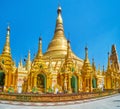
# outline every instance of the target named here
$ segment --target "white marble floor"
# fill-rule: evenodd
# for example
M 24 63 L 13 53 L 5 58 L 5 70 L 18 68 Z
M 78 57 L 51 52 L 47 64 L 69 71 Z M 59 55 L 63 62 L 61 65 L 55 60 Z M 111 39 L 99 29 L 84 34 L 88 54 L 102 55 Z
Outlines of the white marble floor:
M 111 97 L 98 100 L 90 100 L 86 102 L 85 101 L 81 103 L 78 102 L 80 101 L 72 103 L 69 102 L 68 105 L 66 102 L 64 106 L 63 104 L 61 105 L 57 105 L 59 106 L 54 105 L 54 107 L 52 102 L 51 105 L 52 105 L 51 107 L 49 103 L 49 106 L 32 106 L 18 105 L 4 104 L 0 104 L 0 109 L 120 109 L 120 94 L 116 95 Z

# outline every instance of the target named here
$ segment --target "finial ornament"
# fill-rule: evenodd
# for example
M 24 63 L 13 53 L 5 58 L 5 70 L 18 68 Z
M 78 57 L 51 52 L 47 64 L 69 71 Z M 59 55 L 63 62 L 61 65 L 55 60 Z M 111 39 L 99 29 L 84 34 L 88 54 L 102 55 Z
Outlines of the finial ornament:
M 10 31 L 10 25 L 8 25 L 7 30 L 8 31 Z
M 7 35 L 10 35 L 10 26 L 8 24 L 7 31 Z
M 42 39 L 43 38 L 39 37 L 39 49 L 42 49 Z
M 43 54 L 42 53 L 42 38 L 40 36 L 39 38 L 38 51 L 37 56 L 39 57 L 40 55 L 40 58 Z
M 56 25 L 56 27 L 57 29 L 59 24 L 63 24 L 62 17 L 61 16 L 61 12 L 62 10 L 60 6 L 59 5 L 57 11 L 58 15 Z M 63 26 L 62 29 L 63 31 Z
M 88 47 L 86 45 L 85 50 L 85 59 L 88 60 Z
M 94 57 L 93 59 L 92 57 L 92 66 L 95 67 Z
M 61 14 L 61 7 L 59 5 L 57 11 L 58 14 L 56 22 L 55 33 L 58 31 L 63 31 L 62 33 L 64 36 L 64 32 L 63 34 L 64 31 L 63 26 L 63 22 Z
M 88 47 L 86 45 L 85 50 L 86 51 L 88 51 Z
M 61 13 L 62 10 L 60 5 L 59 4 L 57 11 L 58 14 Z
M 70 58 L 68 59 L 72 58 L 71 51 L 70 40 L 67 40 L 67 59 Z
M 39 41 L 43 40 L 41 39 L 43 38 L 39 37 Z
M 109 51 L 108 53 L 108 65 L 107 70 L 111 69 L 110 57 Z
M 94 58 L 92 58 L 92 65 L 94 72 L 96 70 L 95 61 L 94 63 Z

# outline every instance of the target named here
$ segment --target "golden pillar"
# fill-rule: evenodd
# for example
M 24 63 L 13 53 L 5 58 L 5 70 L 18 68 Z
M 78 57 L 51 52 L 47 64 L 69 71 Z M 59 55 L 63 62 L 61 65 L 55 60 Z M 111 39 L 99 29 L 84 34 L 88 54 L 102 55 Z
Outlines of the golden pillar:
M 11 80 L 12 82 L 11 78 L 11 74 L 12 73 L 8 72 L 8 79 L 9 83 L 8 81 L 8 87 L 12 86 L 11 85 Z
M 17 82 L 17 76 L 15 72 L 14 77 L 14 89 L 16 93 L 17 91 L 17 84 L 18 80 Z
M 13 73 L 12 77 L 13 75 L 13 79 L 12 84 L 14 88 L 15 85 L 15 75 Z
M 37 85 L 37 77 L 34 77 L 34 87 L 38 86 Z
M 96 88 L 98 88 L 98 78 L 96 76 Z
M 92 86 L 92 76 L 90 76 L 90 91 L 91 93 L 93 89 Z
M 32 82 L 33 84 L 33 79 L 32 81 L 33 77 L 31 75 L 30 77 L 30 83 L 31 89 L 33 87 Z
M 86 79 L 84 75 L 82 78 L 82 82 L 83 92 L 87 91 L 86 90 L 86 84 L 87 86 L 86 81 Z
M 31 76 L 31 88 L 34 87 L 34 78 L 35 77 Z
M 68 80 L 69 84 L 68 82 L 68 92 L 71 93 L 72 93 L 71 86 L 71 76 L 69 74 Z
M 67 91 L 68 88 L 66 87 L 68 87 L 67 82 L 67 75 L 65 75 L 64 82 L 64 91 Z
M 80 93 L 81 91 L 81 79 L 79 75 L 78 77 L 78 89 Z
M 8 74 L 6 72 L 5 77 L 5 82 L 4 91 L 7 91 L 8 86 L 7 81 L 8 83 Z
M 106 78 L 106 77 L 105 75 L 104 82 L 104 88 L 107 89 Z
M 86 92 L 90 91 L 90 88 L 89 85 L 90 87 L 89 80 L 90 82 L 89 78 L 86 78 L 86 84 L 85 91 L 88 91 Z
M 60 84 L 63 88 L 64 84 L 64 78 L 62 74 L 60 77 Z
M 13 87 L 15 92 L 16 92 L 15 81 L 15 74 L 12 74 L 12 79 L 13 77 L 12 82 L 12 87 Z
M 7 88 L 7 86 L 8 74 L 5 74 L 5 85 Z
M 30 77 L 28 77 L 28 87 L 30 87 Z
M 28 92 L 32 91 L 31 90 L 30 78 L 29 76 L 28 78 Z

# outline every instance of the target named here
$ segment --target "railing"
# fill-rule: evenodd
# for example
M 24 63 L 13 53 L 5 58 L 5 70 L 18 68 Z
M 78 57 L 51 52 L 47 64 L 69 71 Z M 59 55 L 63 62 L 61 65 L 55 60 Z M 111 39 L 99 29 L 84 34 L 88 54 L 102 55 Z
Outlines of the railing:
M 31 93 L 25 94 L 9 93 L 10 94 L 6 93 L 0 93 L 0 99 L 3 100 L 10 100 L 15 101 L 30 102 L 59 102 L 66 101 L 81 100 L 95 98 L 100 97 L 107 96 L 118 93 L 119 91 L 120 93 L 120 90 L 105 90 L 102 92 L 89 92 L 75 93 L 69 94 L 65 93 L 57 94 L 33 94 Z

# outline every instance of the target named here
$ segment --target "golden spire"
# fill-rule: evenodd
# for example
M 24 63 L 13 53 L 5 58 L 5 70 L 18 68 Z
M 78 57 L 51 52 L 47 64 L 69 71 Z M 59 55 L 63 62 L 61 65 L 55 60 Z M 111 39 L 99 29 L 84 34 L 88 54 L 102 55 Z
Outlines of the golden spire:
M 72 53 L 70 45 L 70 41 L 68 39 L 67 44 L 67 53 L 65 58 L 65 62 L 64 62 L 62 70 L 63 69 L 67 71 L 72 71 L 72 73 L 75 66 L 72 59 Z
M 67 40 L 64 34 L 63 23 L 62 17 L 61 14 L 62 10 L 60 6 L 58 6 L 57 12 L 58 16 L 57 16 L 55 29 L 54 36 L 52 40 L 49 44 L 47 50 L 47 51 L 43 56 L 45 60 L 47 58 L 50 57 L 53 59 L 57 59 L 62 58 L 62 59 L 66 57 L 67 53 Z M 71 51 L 72 58 L 73 57 L 75 57 L 73 58 L 77 60 L 80 61 L 81 65 L 83 64 L 83 60 L 82 60 L 79 58 Z
M 114 64 L 119 70 L 119 61 L 117 52 L 116 47 L 113 43 L 111 50 L 111 52 L 110 59 L 113 64 L 114 62 Z
M 85 50 L 85 62 L 90 63 L 88 57 L 88 49 L 86 45 Z
M 63 26 L 63 21 L 61 15 L 62 10 L 60 6 L 59 6 L 57 10 L 58 16 L 56 21 L 56 25 L 55 32 L 60 31 L 58 30 L 64 31 Z
M 71 58 L 71 50 L 70 41 L 68 39 L 67 44 L 67 58 Z
M 88 49 L 89 48 L 85 47 L 85 58 L 84 63 L 82 67 L 82 70 L 83 74 L 91 73 L 92 72 L 92 68 L 89 61 L 88 56 Z
M 10 43 L 10 29 L 9 24 L 7 28 L 6 41 L 1 55 L 1 58 L 4 62 L 5 67 L 6 65 L 6 69 L 12 69 L 14 65 L 14 63 L 11 56 Z
M 108 63 L 107 70 L 110 70 L 111 69 L 110 58 L 109 51 L 108 54 Z
M 39 42 L 38 49 L 37 57 L 42 57 L 43 56 L 42 51 L 42 38 L 39 38 Z
M 60 54 L 65 55 L 67 54 L 67 41 L 64 34 L 63 24 L 62 15 L 61 17 L 61 12 L 62 10 L 60 6 L 59 6 L 57 10 L 58 16 L 56 21 L 56 25 L 55 29 L 54 36 L 48 47 L 46 54 L 45 52 L 45 57 L 47 55 L 48 56 L 52 56 L 52 58 L 54 54 L 57 55 L 62 55 Z
M 30 61 L 30 49 L 28 52 L 28 61 Z
M 96 70 L 96 65 L 95 67 L 94 57 L 92 60 L 92 67 L 95 72 Z
M 115 64 L 113 60 L 111 66 L 113 72 L 116 71 Z
M 2 54 L 7 54 L 11 55 L 10 44 L 10 26 L 8 24 L 6 37 L 6 42 L 4 46 L 4 48 Z
M 26 64 L 26 68 L 29 72 L 31 68 L 31 64 L 30 53 L 30 49 L 28 53 L 28 58 Z

